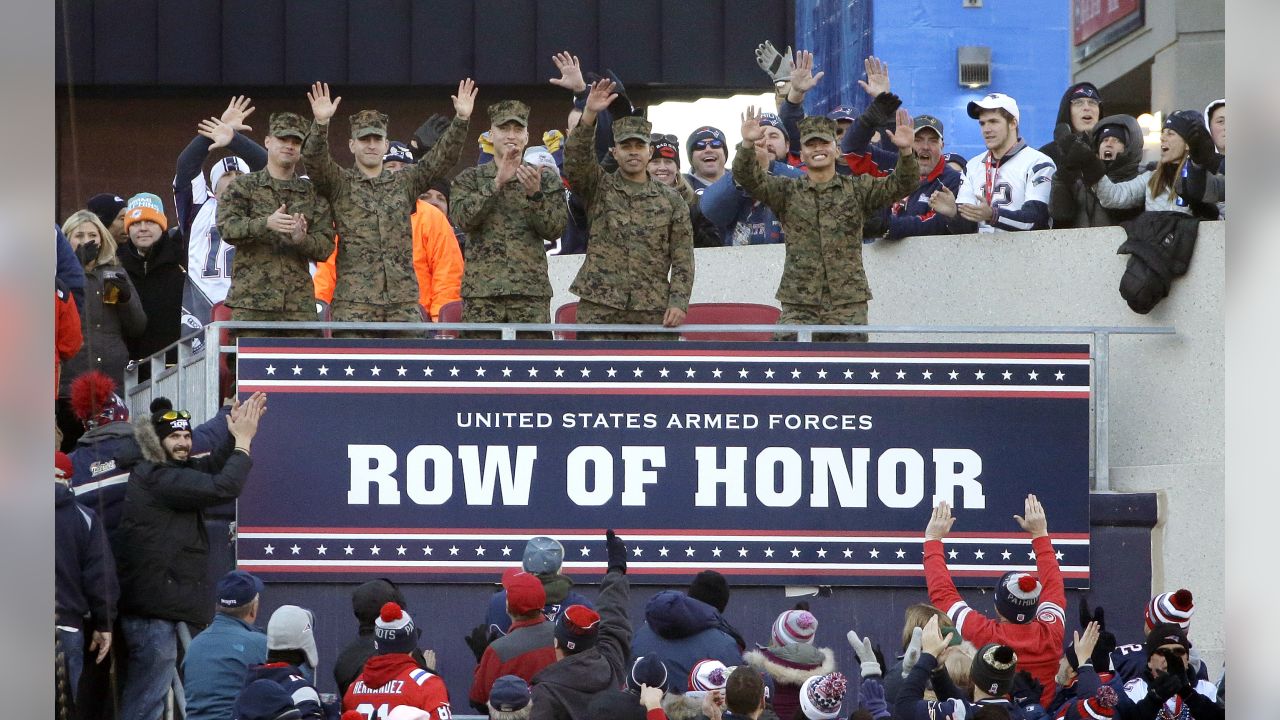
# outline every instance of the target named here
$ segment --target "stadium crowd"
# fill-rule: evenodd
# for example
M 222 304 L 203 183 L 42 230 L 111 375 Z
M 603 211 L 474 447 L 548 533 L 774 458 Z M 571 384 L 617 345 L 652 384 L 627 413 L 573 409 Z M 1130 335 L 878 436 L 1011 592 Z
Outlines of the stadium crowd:
M 811 52 L 783 53 L 763 42 L 756 57 L 777 88 L 775 113 L 746 107 L 732 166 L 724 130 L 703 126 L 684 140 L 654 131 L 615 76 L 586 75 L 571 53 L 556 54 L 556 84 L 573 94 L 567 125 L 529 146 L 529 106 L 513 98 L 490 103 L 477 164 L 448 179 L 470 141 L 478 88 L 464 79 L 452 96 L 454 116 L 429 118 L 407 142 L 390 142 L 387 116 L 371 108 L 349 115 L 352 166 L 343 168 L 331 156 L 329 127 L 342 101 L 320 82 L 306 93 L 311 115 L 273 113 L 261 146 L 247 135 L 251 100 L 235 96 L 220 116 L 203 119 L 175 165 L 173 225 L 158 193 L 96 194 L 56 229 L 57 560 L 56 582 L 59 701 L 81 717 L 159 718 L 174 673 L 181 673 L 188 718 L 449 718 L 464 689 L 446 689 L 401 593 L 388 580 L 364 583 L 352 599 L 360 630 L 336 663 L 337 698 L 317 692 L 315 618 L 304 608 L 285 604 L 258 629 L 261 580 L 237 570 L 209 587 L 207 519 L 229 519 L 252 466 L 252 441 L 268 403 L 262 393 L 232 402 L 202 426 L 163 399 L 132 420 L 120 396 L 129 366 L 169 348 L 224 307 L 241 320 L 440 321 L 443 307 L 461 299 L 464 323 L 548 323 L 551 318 L 547 254 L 586 254 L 571 291 L 579 297 L 578 322 L 679 327 L 684 321 L 694 281 L 693 248 L 786 242 L 786 259 L 777 295 L 783 324 L 865 325 L 871 293 L 862 264 L 862 244 L 927 235 L 1124 224 L 1133 236 L 1148 218 L 1216 219 L 1225 216 L 1225 100 L 1168 115 L 1154 167 L 1141 165 L 1143 137 L 1135 118 L 1105 114 L 1098 88 L 1078 82 L 1064 92 L 1052 139 L 1037 149 L 1026 142 L 1015 98 L 994 92 L 967 106 L 988 150 L 969 160 L 945 153 L 944 124 L 929 113 L 912 116 L 891 89 L 888 66 L 875 57 L 866 60 L 867 110 L 805 115 L 803 98 L 822 78 Z M 1085 608 L 1069 635 L 1064 591 L 1042 507 L 1031 495 L 1019 523 L 1031 536 L 1038 572 L 1005 574 L 995 588 L 995 608 L 970 608 L 953 587 L 942 548 L 954 518 L 943 503 L 924 528 L 927 598 L 907 611 L 899 645 L 897 628 L 843 628 L 860 664 L 845 675 L 815 637 L 819 620 L 803 606 L 782 610 L 773 626 L 746 636 L 723 618 L 731 588 L 714 570 L 700 573 L 685 592 L 658 592 L 635 624 L 625 611 L 628 592 L 625 539 L 608 534 L 609 570 L 593 602 L 575 592 L 559 568 L 564 550 L 551 538 L 534 538 L 468 640 L 478 663 L 467 703 L 495 719 L 861 718 L 1222 718 L 1226 673 L 1212 677 L 1188 635 L 1194 606 L 1188 590 L 1158 594 L 1144 609 L 1148 634 L 1122 646 L 1107 630 L 1102 610 Z M 179 658 L 180 629 L 199 631 Z M 859 333 L 817 339 L 866 340 Z M 891 657 L 878 649 L 893 634 Z

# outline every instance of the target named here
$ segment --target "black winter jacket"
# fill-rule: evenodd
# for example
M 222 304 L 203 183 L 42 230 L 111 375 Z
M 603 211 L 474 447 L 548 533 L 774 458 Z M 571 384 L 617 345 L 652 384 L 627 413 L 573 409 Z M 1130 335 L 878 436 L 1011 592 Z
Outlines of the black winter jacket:
M 130 276 L 146 316 L 146 328 L 141 334 L 126 339 L 131 359 L 142 359 L 161 350 L 179 339 L 182 326 L 182 299 L 186 279 L 187 245 L 179 229 L 175 227 L 165 232 L 144 258 L 132 244 L 121 245 L 116 255 Z
M 1162 299 L 1168 295 L 1172 280 L 1185 274 L 1188 268 L 1197 238 L 1199 219 L 1179 212 L 1171 211 L 1148 211 L 1123 225 L 1128 237 L 1116 253 L 1131 255 L 1120 283 L 1120 293 L 1133 311 L 1146 315 Z
M 119 564 L 121 590 L 120 613 L 204 625 L 212 620 L 214 603 L 213 590 L 207 579 L 209 541 L 204 520 L 205 509 L 239 497 L 253 462 L 247 454 L 234 450 L 234 438 L 230 437 L 207 456 L 182 462 L 168 460 L 147 415 L 135 421 L 135 437 L 142 456 L 130 473 L 122 519 L 111 541 Z
M 1052 181 L 1050 201 L 1050 212 L 1054 228 L 1080 228 L 1113 226 L 1134 218 L 1143 211 L 1141 207 L 1126 209 L 1109 209 L 1102 206 L 1093 188 L 1085 185 L 1081 171 L 1064 158 L 1060 163 Z M 1131 141 L 1127 143 L 1123 152 L 1113 160 L 1104 163 L 1107 177 L 1114 183 L 1121 183 L 1132 179 L 1139 174 L 1142 154 L 1142 131 L 1135 118 L 1127 115 L 1112 115 L 1101 119 L 1090 134 L 1090 146 L 1096 154 L 1100 141 L 1099 134 L 1104 127 L 1119 125 L 1124 127 Z

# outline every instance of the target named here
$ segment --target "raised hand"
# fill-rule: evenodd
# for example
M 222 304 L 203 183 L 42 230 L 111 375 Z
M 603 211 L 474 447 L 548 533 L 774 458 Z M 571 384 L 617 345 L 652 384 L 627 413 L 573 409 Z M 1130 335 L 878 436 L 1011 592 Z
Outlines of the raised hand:
M 920 649 L 922 653 L 926 653 L 932 655 L 936 658 L 948 647 L 948 641 L 941 633 L 938 616 L 934 615 L 929 620 L 922 630 Z
M 232 125 L 215 118 L 207 118 L 198 124 L 198 134 L 209 139 L 213 142 L 210 149 L 218 148 L 227 146 L 234 137 L 236 130 Z
M 1077 631 L 1073 631 L 1073 644 L 1078 666 L 1089 662 L 1099 637 L 1099 627 L 1097 621 L 1091 621 L 1086 626 L 1083 635 Z
M 325 83 L 315 82 L 307 95 L 312 111 L 314 119 L 320 123 L 327 123 L 334 115 L 341 100 L 340 96 L 331 100 L 329 86 Z
M 915 137 L 914 128 L 914 122 L 909 112 L 906 109 L 900 108 L 896 112 L 896 126 L 894 131 L 890 136 L 893 143 L 900 151 L 909 151 L 913 146 Z
M 921 652 L 922 645 L 923 631 L 921 627 L 915 627 L 912 631 L 912 635 L 908 645 L 904 652 L 901 673 L 902 677 L 906 678 L 919 659 Z
M 756 47 L 755 54 L 757 63 L 770 77 L 773 82 L 785 81 L 789 79 L 793 69 L 792 50 L 789 45 L 785 52 L 781 53 L 772 45 L 771 41 L 767 40 Z
M 478 89 L 472 79 L 468 78 L 460 82 L 458 86 L 457 95 L 450 95 L 457 118 L 468 120 L 474 108 L 475 99 L 478 93 Z
M 608 107 L 618 96 L 614 91 L 617 84 L 607 79 L 601 79 L 590 85 L 591 89 L 586 101 L 585 109 L 593 113 L 598 113 Z
M 846 637 L 849 643 L 854 650 L 860 662 L 860 673 L 863 678 L 874 676 L 878 677 L 882 675 L 882 669 L 875 655 L 874 649 L 869 637 L 859 638 L 855 630 L 849 630 Z
M 790 79 L 790 89 L 800 94 L 804 94 L 815 86 L 825 74 L 824 70 L 814 74 L 814 59 L 812 51 L 796 51 L 796 57 Z
M 948 503 L 941 500 L 933 509 L 928 523 L 925 530 L 925 540 L 943 540 L 949 532 L 955 521 Z
M 531 197 L 536 194 L 541 190 L 541 172 L 540 168 L 520 163 L 516 165 L 515 174 L 516 178 L 524 190 L 527 197 Z
M 864 67 L 867 78 L 866 82 L 859 79 L 858 84 L 872 99 L 879 95 L 890 91 L 890 82 L 887 64 L 873 56 L 864 59 Z
M 574 93 L 579 93 L 587 88 L 580 66 L 579 58 L 565 50 L 552 56 L 552 61 L 561 74 L 559 78 L 548 79 L 550 83 L 566 89 Z
M 1034 494 L 1029 494 L 1024 502 L 1024 516 L 1015 515 L 1014 517 L 1018 524 L 1034 538 L 1047 536 L 1047 519 L 1043 507 Z
M 247 131 L 253 129 L 249 126 L 245 125 L 244 120 L 257 109 L 251 105 L 252 100 L 244 95 L 232 97 L 229 104 L 220 117 L 221 122 L 228 124 L 236 131 Z
M 746 110 L 742 115 L 741 135 L 744 141 L 753 143 L 763 138 L 764 132 L 760 123 L 762 116 L 762 111 L 754 106 L 748 106 Z

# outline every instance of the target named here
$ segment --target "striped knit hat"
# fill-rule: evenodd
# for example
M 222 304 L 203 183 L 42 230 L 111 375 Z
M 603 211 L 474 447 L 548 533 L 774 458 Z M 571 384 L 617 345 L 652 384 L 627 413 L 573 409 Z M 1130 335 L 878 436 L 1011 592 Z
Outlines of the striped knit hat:
M 1101 685 L 1092 697 L 1080 701 L 1077 705 L 1079 717 L 1098 720 L 1115 717 L 1115 707 L 1118 702 L 1118 695 L 1112 687 L 1107 685 Z
M 804 715 L 810 720 L 833 720 L 838 717 L 847 686 L 847 681 L 844 675 L 838 671 L 828 674 L 808 677 L 802 685 L 799 694 L 799 700 Z
M 1146 628 L 1149 632 L 1154 626 L 1164 623 L 1176 624 L 1185 630 L 1189 628 L 1190 621 L 1195 611 L 1192 594 L 1188 589 L 1180 589 L 1174 592 L 1167 592 L 1156 595 L 1148 603 L 1145 615 Z
M 816 617 L 806 610 L 789 610 L 779 614 L 772 627 L 772 638 L 775 646 L 784 646 L 802 643 L 812 644 L 818 624 Z
M 726 686 L 729 672 L 723 662 L 713 659 L 704 659 L 695 664 L 690 673 L 688 680 L 688 691 L 701 691 L 722 690 Z
M 1033 576 L 1026 573 L 1013 571 L 1003 574 L 996 588 L 995 608 L 1006 621 L 1017 624 L 1024 624 L 1032 622 L 1042 589 L 1041 583 Z

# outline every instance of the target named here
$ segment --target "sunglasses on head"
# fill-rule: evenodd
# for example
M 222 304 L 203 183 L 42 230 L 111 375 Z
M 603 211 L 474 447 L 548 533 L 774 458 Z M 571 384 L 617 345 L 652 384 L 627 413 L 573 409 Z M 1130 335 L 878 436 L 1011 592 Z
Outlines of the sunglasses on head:
M 710 139 L 704 139 L 696 141 L 692 147 L 696 150 L 703 150 L 709 147 L 715 149 L 724 148 L 724 142 L 716 138 L 712 138 Z
M 658 143 L 669 143 L 678 145 L 678 136 L 671 134 L 658 134 L 656 133 L 651 136 L 651 143 L 657 144 Z
M 172 421 L 180 418 L 189 420 L 191 416 L 189 412 L 185 410 L 171 410 L 164 413 L 161 417 L 162 420 L 167 421 Z

